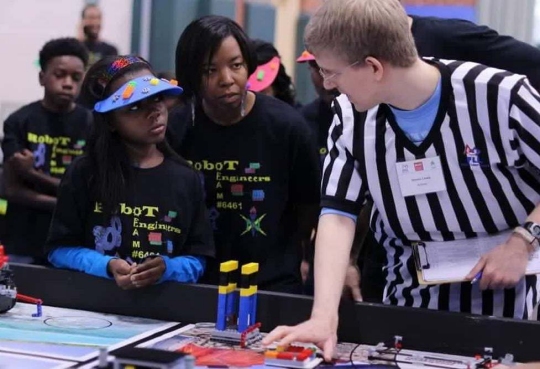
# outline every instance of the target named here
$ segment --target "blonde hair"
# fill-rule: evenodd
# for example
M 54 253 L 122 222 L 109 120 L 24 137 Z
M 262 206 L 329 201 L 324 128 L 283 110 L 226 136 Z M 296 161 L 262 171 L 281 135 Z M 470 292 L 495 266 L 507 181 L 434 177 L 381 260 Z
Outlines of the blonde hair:
M 366 57 L 370 56 L 389 63 L 397 67 L 410 67 L 418 57 L 418 55 L 412 34 L 409 28 L 409 24 L 407 15 L 399 0 L 326 0 L 311 18 L 305 30 L 304 40 L 306 45 L 306 49 L 313 53 L 329 52 L 342 58 L 349 63 L 359 62 L 363 63 Z

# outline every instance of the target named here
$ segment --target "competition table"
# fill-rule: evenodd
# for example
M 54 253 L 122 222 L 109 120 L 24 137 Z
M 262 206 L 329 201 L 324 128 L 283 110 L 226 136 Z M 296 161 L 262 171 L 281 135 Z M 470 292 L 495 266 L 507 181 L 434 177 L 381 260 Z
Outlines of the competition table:
M 388 306 L 378 304 L 343 302 L 340 308 L 339 340 L 357 343 L 375 344 L 391 339 L 396 335 L 402 336 L 404 348 L 469 356 L 482 353 L 485 347 L 493 347 L 495 358 L 511 352 L 517 361 L 526 362 L 540 359 L 540 323 L 535 321 L 521 321 L 417 309 Z M 15 282 L 20 293 L 37 297 L 43 300 L 44 305 L 97 312 L 188 323 L 216 321 L 217 288 L 213 286 L 166 283 L 139 290 L 123 291 L 112 281 L 75 272 L 36 266 L 10 264 L 15 274 Z M 262 331 L 269 331 L 278 325 L 299 323 L 308 317 L 311 309 L 312 298 L 260 291 L 258 295 L 258 319 L 262 324 Z

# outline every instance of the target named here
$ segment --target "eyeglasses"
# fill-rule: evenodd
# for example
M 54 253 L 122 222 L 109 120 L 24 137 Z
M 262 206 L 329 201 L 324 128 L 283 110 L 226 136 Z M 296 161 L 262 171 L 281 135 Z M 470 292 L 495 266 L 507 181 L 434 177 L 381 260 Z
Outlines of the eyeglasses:
M 334 73 L 330 75 L 323 71 L 323 68 L 319 68 L 319 73 L 323 79 L 324 81 L 328 81 L 333 78 L 339 75 L 344 73 L 347 69 L 356 65 L 360 62 L 358 61 L 353 62 L 355 63 L 350 64 L 345 67 L 340 71 Z

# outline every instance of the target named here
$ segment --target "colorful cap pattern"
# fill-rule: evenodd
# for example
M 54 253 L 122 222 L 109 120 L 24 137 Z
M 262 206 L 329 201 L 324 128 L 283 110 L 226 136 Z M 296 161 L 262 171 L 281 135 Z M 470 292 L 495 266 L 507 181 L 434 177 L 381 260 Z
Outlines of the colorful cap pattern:
M 164 93 L 168 95 L 179 95 L 184 91 L 180 86 L 179 88 L 177 81 L 173 80 L 169 81 L 164 79 L 159 79 L 152 75 L 146 75 L 132 80 L 126 83 L 110 96 L 106 99 L 100 101 L 95 104 L 94 109 L 96 112 L 103 113 L 118 109 L 125 106 L 129 105 L 160 93 Z
M 124 56 L 121 56 L 111 64 L 107 70 L 103 72 L 99 79 L 103 86 L 107 86 L 108 84 L 117 73 L 124 68 L 130 65 L 138 63 L 142 63 L 148 66 L 148 63 L 142 59 L 134 55 L 128 55 Z
M 249 89 L 253 91 L 258 92 L 263 90 L 272 85 L 278 74 L 280 65 L 280 58 L 276 56 L 267 63 L 259 66 L 256 70 L 250 77 L 248 81 Z

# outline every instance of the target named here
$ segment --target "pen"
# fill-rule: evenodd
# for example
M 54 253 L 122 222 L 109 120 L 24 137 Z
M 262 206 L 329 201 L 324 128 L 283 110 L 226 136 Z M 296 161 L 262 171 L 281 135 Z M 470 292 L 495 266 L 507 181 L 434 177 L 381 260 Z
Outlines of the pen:
M 471 284 L 473 284 L 480 280 L 482 277 L 482 271 L 480 271 L 480 273 L 479 271 L 471 281 Z

